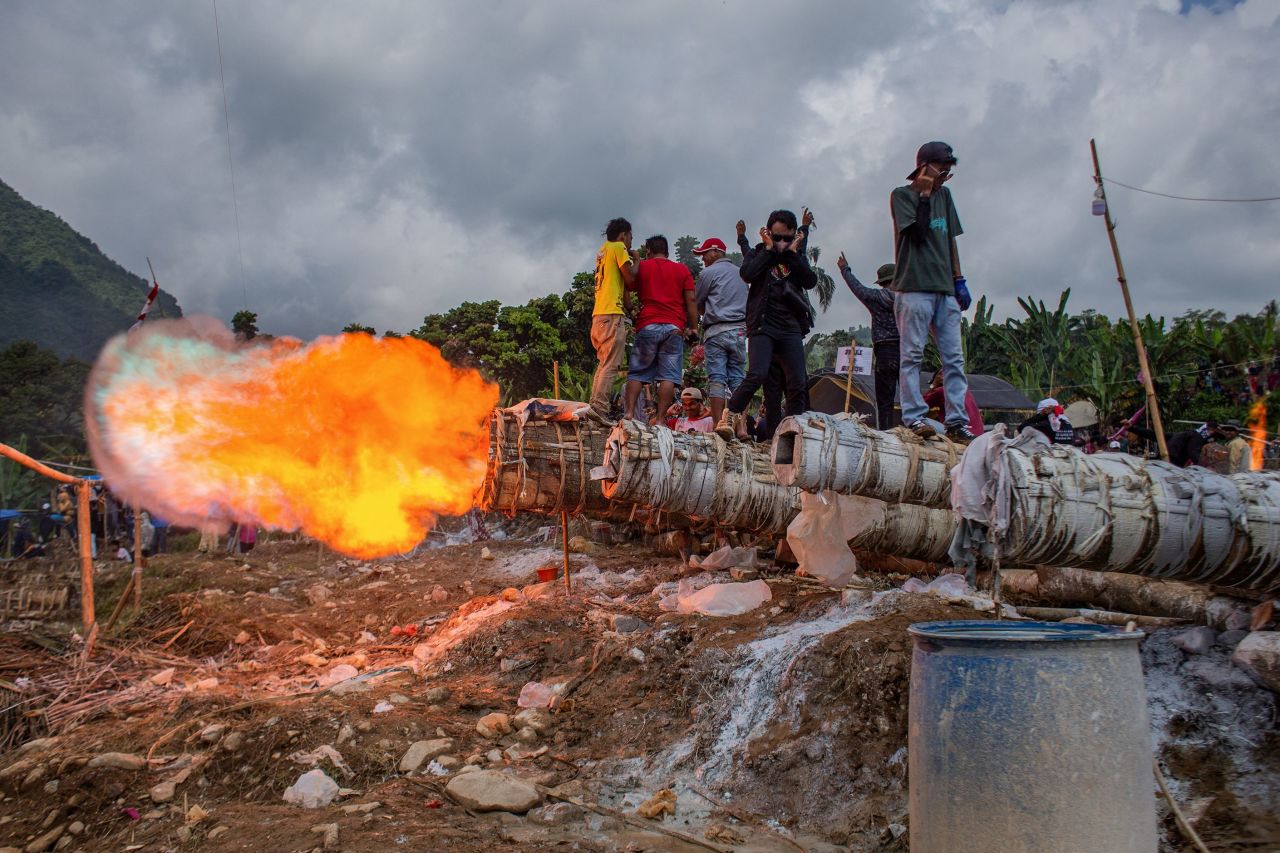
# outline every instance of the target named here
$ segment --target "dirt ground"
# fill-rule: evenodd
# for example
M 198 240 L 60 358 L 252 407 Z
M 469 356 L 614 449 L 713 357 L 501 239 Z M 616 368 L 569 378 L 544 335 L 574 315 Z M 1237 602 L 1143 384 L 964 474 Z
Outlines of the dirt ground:
M 312 542 L 268 541 L 246 556 L 175 553 L 153 558 L 145 575 L 143 607 L 103 634 L 91 660 L 79 667 L 65 625 L 12 621 L 0 638 L 0 745 L 0 849 L 309 851 L 325 846 L 324 825 L 336 824 L 339 850 L 906 850 L 906 716 L 911 622 L 982 616 L 969 608 L 890 589 L 901 579 L 875 578 L 875 589 L 836 591 L 790 575 L 767 575 L 773 599 L 747 614 L 724 617 L 662 613 L 658 601 L 682 575 L 681 563 L 636 541 L 595 544 L 573 557 L 573 587 L 537 583 L 537 568 L 559 564 L 559 549 L 530 537 L 542 522 L 506 523 L 512 539 L 424 548 L 410 557 L 373 561 L 350 560 Z M 1280 825 L 1274 824 L 1280 777 L 1274 695 L 1236 677 L 1223 649 L 1192 661 L 1158 631 L 1144 651 L 1156 739 L 1168 774 L 1214 850 L 1280 849 Z M 444 788 L 465 766 L 508 770 L 548 791 L 544 805 L 523 816 L 467 811 Z M 548 725 L 485 738 L 476 725 L 488 713 L 517 714 L 520 691 L 530 681 L 558 686 L 562 698 Z M 312 810 L 285 803 L 283 793 L 314 765 L 344 789 L 334 804 Z M 129 567 L 105 564 L 97 580 L 101 621 L 113 611 Z M 452 741 L 439 759 L 406 773 L 398 766 L 412 743 L 437 739 Z M 656 822 L 634 817 L 637 808 L 664 787 L 674 791 L 674 814 Z M 27 562 L 0 577 L 7 585 L 58 574 L 58 566 Z M 1165 808 L 1160 809 L 1169 850 L 1184 850 Z

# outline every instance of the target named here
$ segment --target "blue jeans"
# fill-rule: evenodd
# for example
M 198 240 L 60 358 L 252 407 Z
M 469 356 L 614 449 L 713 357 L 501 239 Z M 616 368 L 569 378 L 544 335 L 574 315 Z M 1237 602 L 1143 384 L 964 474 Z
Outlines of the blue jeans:
M 903 424 L 908 425 L 925 417 L 928 409 L 924 401 L 920 380 L 920 369 L 928 336 L 932 333 L 942 361 L 946 407 L 945 419 L 948 426 L 968 424 L 965 402 L 968 390 L 961 340 L 961 312 L 954 295 L 928 292 L 897 293 L 895 300 L 895 315 L 900 337 L 900 354 L 899 391 Z
M 727 325 L 720 327 L 703 341 L 705 353 L 705 368 L 708 375 L 708 396 L 726 400 L 745 378 L 747 357 L 745 325 Z
M 630 358 L 627 377 L 629 381 L 638 381 L 644 383 L 667 381 L 679 384 L 683 381 L 683 341 L 679 328 L 672 324 L 650 324 L 638 330 L 635 335 Z

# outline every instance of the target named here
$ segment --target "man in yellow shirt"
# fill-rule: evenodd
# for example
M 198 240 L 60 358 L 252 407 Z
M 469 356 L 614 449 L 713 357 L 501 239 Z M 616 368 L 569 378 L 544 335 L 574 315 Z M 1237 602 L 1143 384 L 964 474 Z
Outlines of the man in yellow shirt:
M 1244 473 L 1252 471 L 1252 462 L 1251 449 L 1247 441 L 1241 434 L 1241 427 L 1237 421 L 1229 421 L 1220 425 L 1218 432 L 1225 440 L 1228 453 L 1228 474 Z
M 595 274 L 595 296 L 591 332 L 591 341 L 598 357 L 598 366 L 594 375 L 590 403 L 596 413 L 607 419 L 610 414 L 611 391 L 624 355 L 627 335 L 627 316 L 630 312 L 630 295 L 627 289 L 634 286 L 638 257 L 632 249 L 632 225 L 624 218 L 615 218 L 609 222 L 604 232 L 605 240 L 597 255 Z

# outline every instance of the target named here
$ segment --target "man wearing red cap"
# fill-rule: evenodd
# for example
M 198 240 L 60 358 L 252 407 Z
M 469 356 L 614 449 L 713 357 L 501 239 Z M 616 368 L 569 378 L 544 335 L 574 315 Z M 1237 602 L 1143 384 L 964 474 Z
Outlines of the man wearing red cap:
M 926 341 L 932 333 L 941 358 L 946 401 L 945 430 L 949 439 L 965 442 L 973 439 L 964 405 L 968 392 L 961 340 L 961 312 L 968 307 L 968 290 L 960 268 L 955 238 L 963 232 L 947 183 L 957 160 L 950 145 L 935 141 L 921 146 L 916 156 L 916 169 L 908 176 L 909 184 L 895 188 L 890 195 L 895 243 L 895 315 L 899 332 L 901 357 L 899 391 L 903 423 L 923 438 L 935 434 L 925 417 L 928 410 L 921 391 L 920 371 Z
M 730 395 L 746 376 L 746 328 L 745 323 L 748 289 L 747 285 L 740 277 L 738 268 L 727 259 L 727 247 L 720 238 L 710 237 L 694 250 L 705 267 L 696 282 L 695 301 L 703 322 L 702 341 L 705 353 L 705 366 L 708 376 L 708 390 L 712 418 L 718 422 Z

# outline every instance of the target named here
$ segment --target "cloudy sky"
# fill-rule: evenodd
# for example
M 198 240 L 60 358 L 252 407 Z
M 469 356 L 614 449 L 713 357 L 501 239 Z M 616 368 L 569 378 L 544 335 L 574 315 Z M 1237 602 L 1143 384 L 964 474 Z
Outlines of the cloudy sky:
M 247 304 L 267 331 L 311 337 L 355 321 L 403 331 L 464 300 L 518 301 L 566 287 L 574 272 L 591 267 L 605 221 L 625 214 L 641 237 L 656 232 L 730 238 L 739 216 L 756 229 L 774 206 L 812 207 L 827 266 L 842 249 L 865 279 L 892 254 L 887 195 L 912 167 L 917 145 L 935 137 L 953 144 L 960 160 L 952 187 L 966 232 L 960 250 L 972 292 L 995 300 L 998 316 L 1017 312 L 1016 295 L 1052 299 L 1069 285 L 1075 310 L 1123 311 L 1101 219 L 1091 217 L 1090 136 L 1098 138 L 1105 174 L 1132 185 L 1188 196 L 1280 197 L 1280 0 L 1023 0 L 983 3 L 962 0 L 707 2 L 700 0 L 487 2 L 218 0 L 243 251 L 243 281 L 237 253 L 213 12 L 209 2 L 4 0 L 0 10 L 0 177 L 33 202 L 55 211 L 129 269 L 145 275 L 145 255 L 187 311 L 226 318 Z M 1191 307 L 1253 312 L 1280 292 L 1280 204 L 1209 204 L 1172 201 L 1115 188 L 1109 192 L 1138 309 L 1172 316 Z M 844 290 L 818 327 L 829 330 L 866 321 L 862 307 Z

